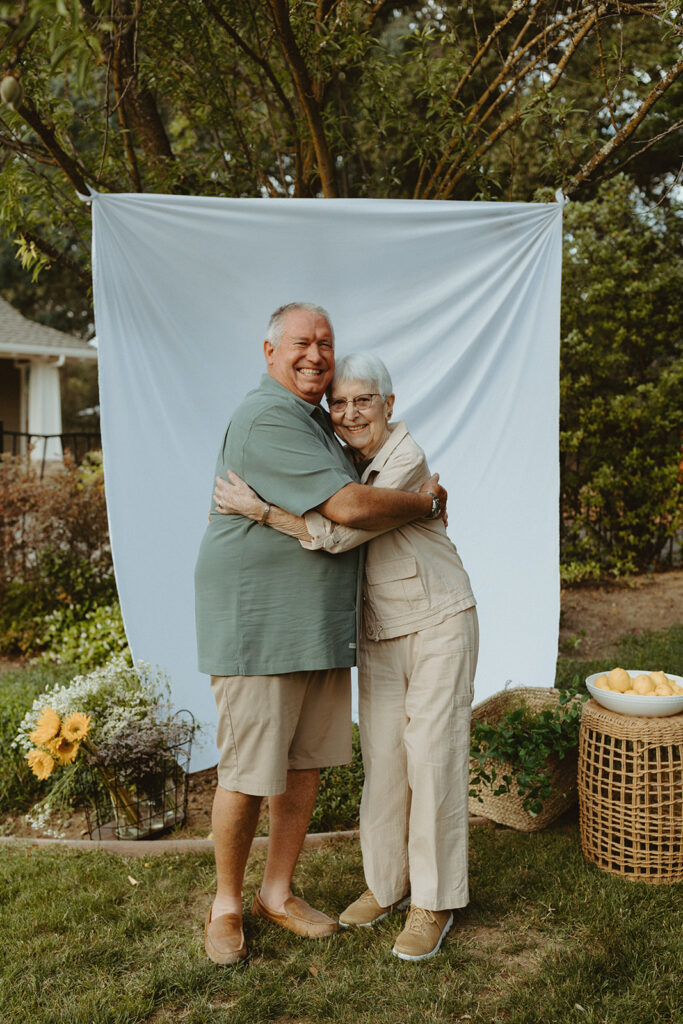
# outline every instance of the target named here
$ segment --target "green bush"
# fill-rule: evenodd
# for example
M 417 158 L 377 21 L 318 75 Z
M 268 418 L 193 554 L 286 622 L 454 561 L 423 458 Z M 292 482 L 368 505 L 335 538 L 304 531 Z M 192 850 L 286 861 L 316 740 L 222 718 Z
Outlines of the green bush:
M 646 570 L 660 561 L 673 565 L 674 540 L 683 526 L 680 399 L 683 392 L 683 307 L 679 301 L 683 286 L 683 263 L 680 246 L 681 204 L 650 206 L 628 178 L 621 174 L 600 187 L 596 200 L 568 205 L 565 214 L 560 401 L 561 531 L 563 582 L 572 583 L 609 573 L 615 576 Z
M 76 672 L 83 673 L 103 665 L 117 655 L 122 653 L 130 662 L 130 656 L 119 605 L 116 601 L 109 605 L 99 605 L 87 611 L 69 606 L 55 610 L 42 620 L 42 630 L 36 634 L 36 643 L 44 649 L 40 660 L 45 663 L 67 664 L 72 666 Z
M 319 792 L 309 828 L 310 832 L 321 832 L 352 829 L 358 827 L 360 802 L 364 778 L 358 726 L 353 722 L 352 760 L 349 765 L 328 768 L 321 770 Z
M 9 653 L 30 653 L 39 648 L 44 616 L 56 609 L 79 609 L 79 616 L 99 603 L 111 603 L 116 597 L 105 503 L 101 459 L 98 453 L 92 454 L 79 466 L 67 455 L 62 466 L 42 479 L 27 457 L 0 456 L 0 650 Z

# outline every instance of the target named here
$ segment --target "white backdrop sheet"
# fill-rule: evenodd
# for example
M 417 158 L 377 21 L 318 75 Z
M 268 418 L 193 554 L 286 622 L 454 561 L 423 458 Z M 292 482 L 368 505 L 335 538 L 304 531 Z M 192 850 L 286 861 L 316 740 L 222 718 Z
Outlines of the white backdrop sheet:
M 558 457 L 561 204 L 368 200 L 251 200 L 135 194 L 92 195 L 95 317 L 99 351 L 101 414 L 106 486 L 115 568 L 126 630 L 134 655 L 168 671 L 176 705 L 190 708 L 201 722 L 214 723 L 215 709 L 208 679 L 196 670 L 193 600 L 193 569 L 209 506 L 216 454 L 232 410 L 264 371 L 262 344 L 270 312 L 282 303 L 295 300 L 319 302 L 332 314 L 338 354 L 368 349 L 384 360 L 392 374 L 396 395 L 395 419 L 404 419 L 449 491 L 449 531 L 469 572 L 479 607 L 481 644 L 475 699 L 480 700 L 506 685 L 553 685 L 559 622 L 559 470 Z M 216 755 L 210 728 L 192 763 L 195 770 L 214 763 Z

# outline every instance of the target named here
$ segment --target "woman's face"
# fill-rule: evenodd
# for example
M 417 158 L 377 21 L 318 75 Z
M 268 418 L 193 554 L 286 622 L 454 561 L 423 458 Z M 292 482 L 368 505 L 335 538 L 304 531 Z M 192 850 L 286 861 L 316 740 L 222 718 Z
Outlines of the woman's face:
M 383 402 L 374 385 L 362 381 L 342 381 L 333 386 L 329 399 L 330 413 L 335 431 L 342 441 L 360 453 L 365 460 L 374 456 L 388 436 L 387 424 L 393 408 L 394 394 L 390 395 Z M 335 408 L 335 403 L 345 403 Z M 359 400 L 354 404 L 353 399 Z

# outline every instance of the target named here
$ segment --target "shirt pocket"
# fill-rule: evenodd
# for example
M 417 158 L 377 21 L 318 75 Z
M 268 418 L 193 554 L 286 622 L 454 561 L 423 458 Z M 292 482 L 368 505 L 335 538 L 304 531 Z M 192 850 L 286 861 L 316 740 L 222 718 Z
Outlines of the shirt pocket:
M 416 558 L 412 555 L 390 560 L 366 568 L 366 580 L 368 597 L 377 615 L 384 618 L 399 614 L 407 609 L 427 607 L 428 602 L 426 593 L 418 571 Z

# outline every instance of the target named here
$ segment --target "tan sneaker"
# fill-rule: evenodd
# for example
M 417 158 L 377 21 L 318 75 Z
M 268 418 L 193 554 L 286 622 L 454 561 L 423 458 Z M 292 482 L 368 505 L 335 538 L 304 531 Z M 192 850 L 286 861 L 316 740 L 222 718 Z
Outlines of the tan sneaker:
M 411 897 L 407 896 L 385 908 L 379 905 L 372 892 L 368 889 L 339 916 L 339 924 L 343 927 L 355 926 L 368 927 L 373 925 L 394 911 L 403 909 L 409 905 Z
M 393 954 L 403 960 L 414 961 L 422 960 L 434 956 L 439 950 L 443 940 L 453 923 L 453 914 L 451 910 L 429 911 L 416 906 L 411 906 L 404 929 L 397 938 L 392 950 Z

